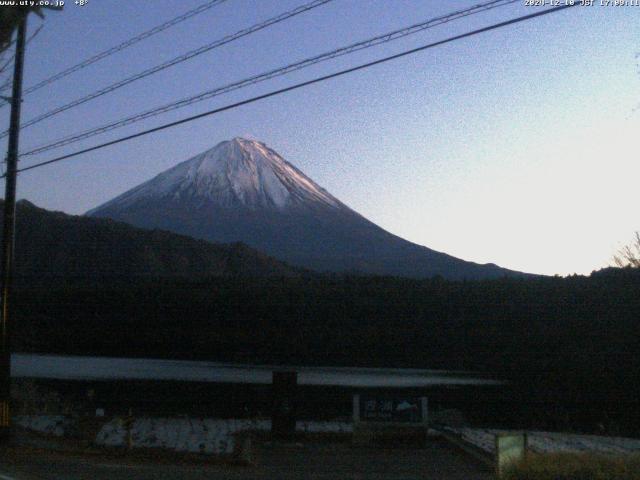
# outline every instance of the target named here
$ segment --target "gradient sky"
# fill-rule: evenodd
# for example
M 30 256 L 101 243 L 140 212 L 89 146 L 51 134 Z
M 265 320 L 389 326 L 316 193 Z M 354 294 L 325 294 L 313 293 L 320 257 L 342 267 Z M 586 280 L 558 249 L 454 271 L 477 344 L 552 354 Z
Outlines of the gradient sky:
M 413 242 L 475 262 L 493 262 L 511 269 L 547 274 L 588 273 L 611 263 L 611 256 L 640 228 L 637 187 L 640 176 L 640 77 L 637 54 L 640 50 L 640 7 L 576 7 L 576 8 L 463 40 L 152 135 L 19 175 L 18 195 L 46 208 L 79 215 L 183 160 L 237 135 L 261 139 L 338 198 L 382 227 Z M 21 150 L 316 54 L 481 2 L 475 1 L 338 0 L 169 69 L 22 131 Z M 24 98 L 23 121 L 155 64 L 301 4 L 304 0 L 230 0 L 219 6 Z M 68 0 L 63 13 L 48 12 L 41 32 L 28 46 L 25 69 L 25 87 L 198 5 L 206 0 L 91 0 L 82 8 Z M 23 160 L 22 166 L 393 53 L 534 11 L 522 2 L 437 27 L 402 40 L 361 52 L 157 117 L 72 146 Z M 2 128 L 8 125 L 8 108 L 0 110 Z M 43 21 L 31 15 L 30 33 Z

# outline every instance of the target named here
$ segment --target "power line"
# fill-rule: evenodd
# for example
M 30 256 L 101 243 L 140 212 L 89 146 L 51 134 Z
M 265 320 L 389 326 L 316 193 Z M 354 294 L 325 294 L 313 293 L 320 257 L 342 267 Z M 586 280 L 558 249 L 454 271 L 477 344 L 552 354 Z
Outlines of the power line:
M 90 65 L 118 52 L 184 21 L 228 0 L 212 0 L 183 14 L 127 40 L 117 45 L 99 53 L 40 82 L 24 90 L 23 96 L 29 94 Z
M 314 0 L 309 3 L 300 6 L 245 29 L 239 31 L 231 35 L 226 36 L 213 42 L 174 58 L 168 61 L 145 70 L 134 75 L 114 83 L 106 87 L 40 115 L 24 123 L 21 128 L 26 128 L 58 114 L 97 98 L 114 91 L 136 81 L 144 78 L 219 47 L 283 21 L 333 1 L 334 0 Z M 7 132 L 0 133 L 0 138 L 6 136 Z
M 104 148 L 176 126 L 255 102 L 347 74 L 410 55 L 438 46 L 472 36 L 553 13 L 558 12 L 580 4 L 575 2 L 537 12 L 488 26 L 409 50 L 323 76 L 241 101 L 179 120 L 110 141 L 19 169 L 18 172 L 23 172 L 65 160 L 79 155 Z
M 338 57 L 376 46 L 380 44 L 390 42 L 454 20 L 513 3 L 520 0 L 493 0 L 463 10 L 457 11 L 362 41 L 318 55 L 220 87 L 158 107 L 91 129 L 56 140 L 51 143 L 37 147 L 22 154 L 22 156 L 33 155 L 74 143 L 155 116 L 227 93 L 239 89 L 277 77 Z

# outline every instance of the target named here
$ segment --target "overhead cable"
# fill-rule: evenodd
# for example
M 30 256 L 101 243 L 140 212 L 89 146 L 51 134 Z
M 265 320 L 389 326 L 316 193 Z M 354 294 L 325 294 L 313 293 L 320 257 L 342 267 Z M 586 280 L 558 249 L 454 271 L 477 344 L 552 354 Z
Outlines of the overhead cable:
M 543 10 L 461 34 L 399 53 L 330 74 L 319 77 L 260 95 L 172 122 L 97 145 L 18 169 L 18 173 L 38 168 L 78 156 L 82 154 L 98 150 L 150 134 L 229 110 L 304 87 L 331 79 L 410 55 L 435 47 L 486 32 L 564 10 L 580 4 L 576 2 Z
M 193 58 L 214 49 L 273 25 L 330 2 L 334 0 L 315 0 L 247 28 L 185 53 L 153 67 L 144 70 L 136 74 L 114 83 L 108 86 L 65 104 L 23 123 L 22 128 L 26 128 L 58 114 L 107 94 L 134 82 Z M 0 139 L 8 133 L 4 131 L 0 136 Z
M 514 3 L 520 0 L 494 0 L 430 19 L 419 23 L 324 53 L 238 81 L 202 92 L 116 121 L 75 134 L 58 139 L 48 144 L 37 147 L 29 151 L 24 152 L 21 156 L 30 156 L 73 143 L 171 111 L 255 84 L 293 72 L 325 61 L 396 40 L 430 28 L 491 9 Z
M 83 61 L 68 68 L 24 90 L 23 96 L 27 95 L 48 85 L 103 59 L 127 48 L 137 43 L 178 24 L 186 20 L 204 12 L 215 6 L 216 6 L 228 0 L 211 0 L 172 19 L 137 35 L 117 45 L 92 56 Z

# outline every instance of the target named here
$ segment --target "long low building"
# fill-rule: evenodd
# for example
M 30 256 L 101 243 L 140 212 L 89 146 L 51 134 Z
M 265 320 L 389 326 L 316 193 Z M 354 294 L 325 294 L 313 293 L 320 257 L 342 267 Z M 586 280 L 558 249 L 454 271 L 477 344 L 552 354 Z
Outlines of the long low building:
M 37 391 L 57 393 L 52 397 L 64 399 L 65 403 L 88 412 L 98 409 L 110 414 L 132 411 L 137 414 L 208 416 L 235 418 L 239 416 L 265 416 L 273 409 L 272 375 L 278 371 L 296 371 L 297 375 L 296 404 L 301 419 L 330 419 L 351 417 L 353 395 L 366 392 L 374 395 L 408 397 L 429 396 L 430 406 L 437 408 L 465 408 L 470 404 L 478 408 L 482 397 L 495 398 L 500 396 L 506 383 L 475 372 L 420 369 L 253 365 L 234 364 L 214 362 L 157 359 L 23 354 L 12 354 L 11 370 L 15 385 L 34 384 Z M 52 406 L 42 407 L 51 411 Z
M 157 359 L 43 355 L 25 354 L 13 354 L 11 371 L 14 378 L 52 379 L 86 381 L 143 380 L 255 384 L 271 384 L 273 371 L 284 370 L 298 372 L 298 381 L 299 385 L 369 388 L 418 388 L 442 385 L 462 386 L 496 385 L 502 383 L 473 372 L 413 369 L 385 368 L 325 367 L 260 365 L 247 365 L 200 361 L 169 360 Z

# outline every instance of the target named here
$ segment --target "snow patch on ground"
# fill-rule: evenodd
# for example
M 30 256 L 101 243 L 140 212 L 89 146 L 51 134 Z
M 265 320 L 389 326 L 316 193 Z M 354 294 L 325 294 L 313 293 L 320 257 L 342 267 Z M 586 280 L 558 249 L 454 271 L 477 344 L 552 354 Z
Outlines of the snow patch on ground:
M 235 434 L 245 431 L 269 431 L 271 427 L 271 420 L 243 419 L 206 419 L 184 418 L 138 418 L 131 425 L 131 443 L 133 448 L 161 448 L 180 451 L 215 454 L 231 454 L 235 446 Z M 128 434 L 122 419 L 116 418 L 103 425 L 95 440 L 98 445 L 111 446 L 126 446 L 128 441 Z M 344 422 L 323 422 L 299 421 L 296 425 L 297 431 L 311 433 L 332 433 L 353 432 L 352 424 Z
M 640 452 L 640 439 L 573 434 L 552 432 L 527 431 L 529 450 L 539 453 L 566 452 L 594 452 L 606 454 L 628 454 Z M 491 454 L 495 453 L 495 434 L 508 432 L 507 430 L 462 428 L 453 428 L 447 427 L 446 431 L 458 435 L 465 441 Z
M 62 437 L 68 429 L 72 421 L 68 417 L 61 415 L 23 415 L 14 417 L 13 420 L 14 424 L 22 427 L 26 429 L 46 434 Z

